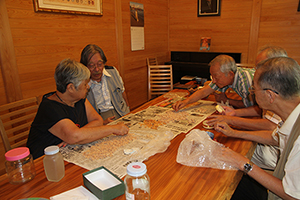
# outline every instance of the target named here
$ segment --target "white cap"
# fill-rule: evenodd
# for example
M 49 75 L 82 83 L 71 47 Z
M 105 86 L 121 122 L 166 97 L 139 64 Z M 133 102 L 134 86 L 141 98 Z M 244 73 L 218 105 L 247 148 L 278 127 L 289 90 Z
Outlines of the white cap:
M 45 156 L 46 155 L 53 155 L 59 152 L 59 147 L 55 145 L 51 146 L 50 146 L 44 149 Z
M 130 163 L 127 167 L 127 173 L 128 175 L 136 177 L 144 175 L 147 171 L 147 168 L 145 164 L 140 162 L 133 162 L 135 163 Z

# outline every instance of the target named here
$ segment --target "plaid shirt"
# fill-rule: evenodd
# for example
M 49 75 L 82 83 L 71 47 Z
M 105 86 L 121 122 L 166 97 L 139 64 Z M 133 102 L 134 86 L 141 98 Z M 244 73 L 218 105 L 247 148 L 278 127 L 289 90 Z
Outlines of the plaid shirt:
M 247 69 L 239 67 L 237 67 L 237 71 L 236 71 L 233 84 L 231 85 L 226 86 L 222 88 L 219 88 L 216 84 L 211 82 L 209 85 L 212 89 L 222 92 L 225 92 L 228 88 L 232 88 L 242 99 L 243 102 L 246 108 L 247 107 L 252 106 L 254 103 L 250 96 L 249 88 L 251 87 L 255 71 L 254 69 Z

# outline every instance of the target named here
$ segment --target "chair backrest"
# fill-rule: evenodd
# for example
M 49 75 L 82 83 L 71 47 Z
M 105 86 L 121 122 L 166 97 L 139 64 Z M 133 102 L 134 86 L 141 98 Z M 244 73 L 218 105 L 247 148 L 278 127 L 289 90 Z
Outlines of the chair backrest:
M 172 65 L 149 65 L 148 68 L 148 100 L 150 100 L 151 99 L 153 95 L 157 96 L 168 92 L 173 89 L 173 80 L 172 69 Z
M 236 63 L 237 68 L 238 67 L 247 68 L 255 68 L 255 65 L 254 64 L 242 63 Z
M 0 106 L 0 129 L 2 140 L 6 151 L 10 151 L 8 150 L 21 146 L 25 146 L 27 141 L 28 136 L 31 124 L 37 112 L 38 106 L 38 101 L 36 97 L 25 99 Z
M 157 58 L 155 57 L 153 58 L 147 58 L 147 64 L 148 66 L 153 65 L 158 65 Z

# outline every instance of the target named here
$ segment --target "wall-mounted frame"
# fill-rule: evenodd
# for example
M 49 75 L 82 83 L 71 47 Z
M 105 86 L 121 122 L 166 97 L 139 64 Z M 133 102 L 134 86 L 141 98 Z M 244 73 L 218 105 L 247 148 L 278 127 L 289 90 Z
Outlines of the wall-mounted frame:
M 94 15 L 103 15 L 102 10 L 102 0 L 90 0 L 86 1 L 78 0 L 67 0 L 69 1 L 61 0 L 33 0 L 35 12 L 47 12 L 66 13 L 73 14 Z
M 300 0 L 299 1 L 298 7 L 297 11 L 300 12 Z
M 220 16 L 220 1 L 222 0 L 197 0 L 198 2 L 198 17 L 207 16 Z

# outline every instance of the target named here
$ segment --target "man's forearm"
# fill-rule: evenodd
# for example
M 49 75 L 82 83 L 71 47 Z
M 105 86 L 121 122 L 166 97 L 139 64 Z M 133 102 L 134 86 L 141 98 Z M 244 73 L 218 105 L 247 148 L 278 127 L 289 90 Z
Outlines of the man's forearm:
M 202 88 L 203 89 L 198 90 L 185 100 L 189 101 L 188 102 L 188 104 L 193 103 L 206 97 L 211 94 L 214 90 L 208 85 Z
M 244 117 L 261 117 L 262 110 L 260 110 L 262 109 L 258 107 L 260 106 L 255 105 L 253 106 L 251 106 L 246 108 L 236 109 L 235 112 L 235 116 Z
M 244 129 L 251 130 L 268 130 L 273 131 L 276 127 L 277 126 L 276 124 L 272 122 L 267 119 L 253 119 L 236 117 L 232 117 L 232 118 L 229 123 L 234 126 L 236 126 Z
M 292 197 L 285 193 L 282 183 L 282 180 L 281 180 L 266 172 L 257 166 L 255 165 L 253 165 L 253 169 L 247 174 L 250 176 L 266 188 L 284 199 L 296 199 Z
M 272 134 L 273 131 L 270 131 L 266 130 L 264 131 L 236 131 L 235 134 L 236 137 L 239 138 L 252 141 L 263 144 L 269 145 L 273 145 L 278 146 L 278 142 L 273 139 Z
M 231 105 L 236 108 L 245 108 L 245 106 L 242 100 L 240 100 L 228 99 L 230 105 Z

